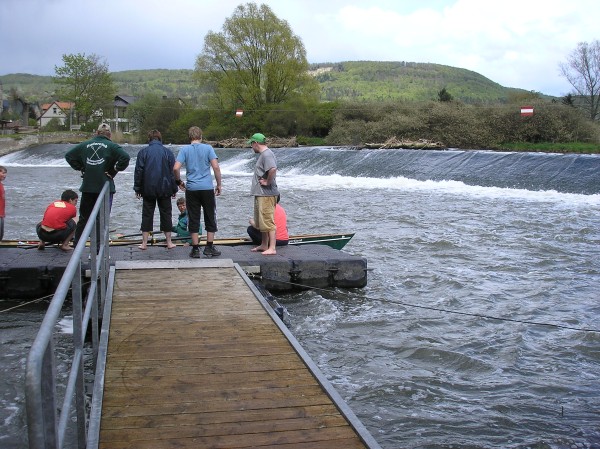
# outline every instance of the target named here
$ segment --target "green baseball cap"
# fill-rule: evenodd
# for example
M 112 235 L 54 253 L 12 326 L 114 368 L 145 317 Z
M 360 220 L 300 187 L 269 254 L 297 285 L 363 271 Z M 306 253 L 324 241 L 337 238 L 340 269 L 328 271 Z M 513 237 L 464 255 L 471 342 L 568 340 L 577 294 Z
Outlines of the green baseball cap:
M 266 143 L 266 138 L 263 134 L 259 133 L 256 133 L 251 136 L 251 137 L 247 142 L 247 144 L 250 144 L 254 142 L 261 143 Z

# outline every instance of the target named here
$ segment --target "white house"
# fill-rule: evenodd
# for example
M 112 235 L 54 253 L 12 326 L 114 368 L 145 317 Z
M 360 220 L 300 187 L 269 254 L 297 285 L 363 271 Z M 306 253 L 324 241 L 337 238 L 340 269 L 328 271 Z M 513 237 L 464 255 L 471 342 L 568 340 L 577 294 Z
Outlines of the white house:
M 64 125 L 70 111 L 74 103 L 68 102 L 60 102 L 54 101 L 53 103 L 47 104 L 42 104 L 42 113 L 38 119 L 38 125 L 42 127 L 46 126 L 52 119 L 57 119 L 61 125 Z
M 113 110 L 113 118 L 104 118 L 104 121 L 109 123 L 113 132 L 117 131 L 126 133 L 130 132 L 130 122 L 126 115 L 127 108 L 137 100 L 137 98 L 133 96 L 123 95 L 118 95 L 114 97 Z

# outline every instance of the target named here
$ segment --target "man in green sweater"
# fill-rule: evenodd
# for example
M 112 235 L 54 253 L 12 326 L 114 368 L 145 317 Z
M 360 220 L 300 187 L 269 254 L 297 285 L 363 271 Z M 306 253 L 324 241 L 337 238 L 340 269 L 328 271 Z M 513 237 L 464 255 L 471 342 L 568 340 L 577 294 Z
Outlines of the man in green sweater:
M 82 192 L 78 219 L 73 245 L 77 245 L 100 193 L 106 181 L 110 182 L 110 204 L 115 192 L 115 185 L 113 179 L 117 172 L 125 170 L 129 164 L 130 156 L 117 144 L 111 141 L 111 133 L 110 124 L 102 123 L 98 128 L 96 136 L 75 146 L 65 154 L 65 158 L 68 164 L 74 169 L 82 172 L 83 181 L 79 190 Z

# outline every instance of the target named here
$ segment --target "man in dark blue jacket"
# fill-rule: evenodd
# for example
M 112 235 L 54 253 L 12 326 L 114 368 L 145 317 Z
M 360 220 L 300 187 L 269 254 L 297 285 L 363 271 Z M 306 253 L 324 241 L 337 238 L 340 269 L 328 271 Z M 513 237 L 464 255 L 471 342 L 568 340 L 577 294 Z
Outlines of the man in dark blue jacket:
M 138 152 L 134 174 L 134 188 L 137 198 L 143 198 L 141 229 L 142 233 L 142 242 L 139 248 L 143 250 L 147 249 L 148 236 L 153 229 L 153 218 L 156 205 L 158 205 L 160 217 L 160 230 L 164 233 L 168 249 L 175 248 L 171 238 L 172 228 L 172 209 L 171 200 L 175 195 L 178 189 L 174 176 L 173 169 L 175 162 L 174 154 L 162 144 L 162 137 L 160 132 L 155 129 L 148 132 L 148 139 L 149 145 Z

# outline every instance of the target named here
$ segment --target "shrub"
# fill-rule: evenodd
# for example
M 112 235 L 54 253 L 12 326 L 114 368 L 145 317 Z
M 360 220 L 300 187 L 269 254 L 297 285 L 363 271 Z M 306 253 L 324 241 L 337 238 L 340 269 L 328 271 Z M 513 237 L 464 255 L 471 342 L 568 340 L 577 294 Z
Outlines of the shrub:
M 43 128 L 43 131 L 48 132 L 59 131 L 63 131 L 67 129 L 67 126 L 61 123 L 59 119 L 55 117 L 56 118 L 52 118 Z
M 590 121 L 576 109 L 560 103 L 551 103 L 538 100 L 532 103 L 535 111 L 534 116 L 521 116 L 520 107 L 515 104 L 499 105 L 467 105 L 453 101 L 443 102 L 409 103 L 398 102 L 364 103 L 346 103 L 340 106 L 336 113 L 332 128 L 327 138 L 327 143 L 333 145 L 349 145 L 356 146 L 366 143 L 382 143 L 393 137 L 409 140 L 427 139 L 440 142 L 449 147 L 466 148 L 499 148 L 507 142 L 525 142 L 534 144 L 542 142 L 581 142 L 600 143 L 600 129 L 597 123 Z

